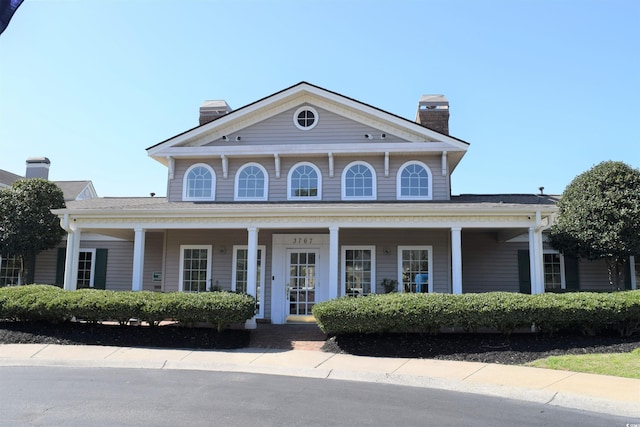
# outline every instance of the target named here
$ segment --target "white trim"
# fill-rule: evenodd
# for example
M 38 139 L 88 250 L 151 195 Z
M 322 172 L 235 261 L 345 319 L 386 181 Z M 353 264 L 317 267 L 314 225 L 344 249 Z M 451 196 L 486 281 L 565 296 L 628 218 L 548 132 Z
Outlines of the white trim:
M 377 177 L 376 170 L 369 163 L 362 161 L 353 161 L 346 166 L 343 170 L 341 177 L 341 200 L 377 200 Z M 356 166 L 361 165 L 366 167 L 372 175 L 372 194 L 365 196 L 347 196 L 346 193 L 347 189 L 346 180 L 346 175 L 352 167 Z
M 180 245 L 179 270 L 179 285 L 178 289 L 180 292 L 184 292 L 183 284 L 184 274 L 184 253 L 185 249 L 207 249 L 207 261 L 206 284 L 206 290 L 210 290 L 211 286 L 212 255 L 212 245 Z
M 132 291 L 142 291 L 144 284 L 144 266 L 145 248 L 146 230 L 144 229 L 136 228 L 134 231 L 135 235 L 134 240 L 133 267 L 132 280 Z
M 462 244 L 461 239 L 462 227 L 451 227 L 451 277 L 452 285 L 451 289 L 453 294 L 463 294 L 462 271 Z
M 310 106 L 304 105 L 296 110 L 293 116 L 293 121 L 295 126 L 300 130 L 307 131 L 312 129 L 317 126 L 319 120 L 319 116 L 317 110 Z M 298 115 L 305 111 L 310 111 L 314 115 L 314 119 L 313 123 L 309 126 L 303 126 L 298 123 Z
M 308 162 L 303 161 L 295 164 L 291 167 L 288 173 L 287 180 L 287 200 L 322 200 L 322 174 L 319 168 L 315 164 Z M 317 196 L 292 196 L 291 194 L 292 190 L 291 179 L 293 172 L 298 168 L 304 166 L 308 166 L 315 170 L 317 177 Z
M 269 176 L 267 171 L 260 163 L 254 162 L 250 162 L 244 164 L 237 170 L 235 175 L 234 192 L 234 201 L 263 201 L 268 200 Z M 240 173 L 247 168 L 252 166 L 256 167 L 262 171 L 263 175 L 263 197 L 241 197 L 238 195 L 239 189 L 239 183 Z
M 342 297 L 347 294 L 346 289 L 346 252 L 349 250 L 367 250 L 371 252 L 371 269 L 370 273 L 371 277 L 371 285 L 370 294 L 376 294 L 376 249 L 375 245 L 343 245 L 341 248 L 341 275 L 340 279 L 341 293 Z
M 260 253 L 260 276 L 259 311 L 256 315 L 256 318 L 264 319 L 265 295 L 265 269 L 266 247 L 265 245 L 258 245 L 257 248 Z M 233 245 L 232 278 L 231 287 L 232 291 L 236 291 L 237 272 L 238 250 L 248 250 L 248 245 Z
M 420 161 L 415 160 L 411 160 L 406 162 L 399 167 L 396 176 L 396 196 L 397 200 L 432 200 L 433 194 L 433 175 L 430 168 L 424 163 Z M 412 165 L 417 165 L 423 167 L 426 171 L 428 175 L 428 192 L 427 196 L 402 196 L 402 178 L 401 180 L 402 173 L 407 167 Z
M 207 164 L 203 163 L 197 163 L 190 166 L 185 172 L 183 176 L 183 201 L 211 201 L 215 200 L 216 184 L 216 174 L 213 168 Z M 188 197 L 188 176 L 191 171 L 198 167 L 202 167 L 208 170 L 211 174 L 211 197 Z
M 398 274 L 397 278 L 398 282 L 399 292 L 404 293 L 403 285 L 402 270 L 402 252 L 406 250 L 428 250 L 428 275 L 429 273 L 428 293 L 433 293 L 434 285 L 433 281 L 434 276 L 433 263 L 433 245 L 399 245 L 397 248 L 397 270 Z

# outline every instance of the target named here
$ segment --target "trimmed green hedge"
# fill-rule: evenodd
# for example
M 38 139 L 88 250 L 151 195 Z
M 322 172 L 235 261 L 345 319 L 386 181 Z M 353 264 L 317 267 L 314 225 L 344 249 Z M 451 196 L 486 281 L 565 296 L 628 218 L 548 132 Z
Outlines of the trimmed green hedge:
M 444 328 L 460 328 L 472 332 L 482 328 L 491 328 L 507 334 L 519 328 L 529 328 L 534 325 L 543 332 L 551 334 L 563 330 L 575 330 L 591 335 L 614 330 L 625 336 L 640 331 L 640 290 L 610 293 L 596 293 L 582 292 L 578 293 L 530 295 L 500 292 L 456 295 L 448 294 L 396 294 L 372 295 L 364 297 L 345 297 L 316 304 L 313 308 L 313 313 L 321 329 L 326 333 L 336 335 L 354 333 L 408 332 L 433 334 Z
M 0 288 L 0 318 L 18 321 L 39 321 L 62 322 L 74 317 L 91 322 L 114 320 L 124 325 L 133 318 L 148 322 L 150 326 L 155 326 L 164 319 L 174 319 L 187 326 L 192 326 L 196 323 L 203 322 L 214 324 L 221 330 L 228 324 L 241 323 L 253 317 L 255 313 L 255 299 L 249 295 L 226 292 L 184 293 L 175 292 L 171 293 L 116 291 L 85 289 L 74 291 L 65 291 L 55 286 L 43 285 L 29 285 L 25 286 Z

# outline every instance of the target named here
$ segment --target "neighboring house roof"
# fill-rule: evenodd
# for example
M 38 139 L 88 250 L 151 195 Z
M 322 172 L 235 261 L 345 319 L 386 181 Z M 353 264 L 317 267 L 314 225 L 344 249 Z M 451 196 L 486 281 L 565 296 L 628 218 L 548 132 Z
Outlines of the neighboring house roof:
M 23 178 L 22 176 L 15 174 L 12 173 L 8 171 L 0 169 L 0 188 L 10 186 L 16 181 Z
M 63 192 L 65 202 L 76 200 L 81 200 L 98 197 L 97 193 L 91 180 L 82 180 L 80 181 L 53 181 Z M 0 169 L 0 188 L 11 186 L 16 181 L 26 177 L 19 175 Z
M 96 198 L 97 194 L 91 181 L 85 180 L 81 181 L 53 181 L 63 192 L 65 201 L 82 200 Z

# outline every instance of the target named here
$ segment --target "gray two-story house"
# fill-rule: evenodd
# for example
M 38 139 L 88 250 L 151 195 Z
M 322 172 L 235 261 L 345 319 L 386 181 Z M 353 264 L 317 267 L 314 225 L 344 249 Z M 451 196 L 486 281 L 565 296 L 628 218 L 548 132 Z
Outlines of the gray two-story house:
M 423 96 L 419 102 L 415 122 L 309 83 L 302 82 L 233 111 L 225 101 L 207 101 L 200 107 L 200 125 L 146 149 L 149 156 L 167 167 L 167 197 L 123 198 L 97 198 L 67 203 L 67 208 L 56 212 L 69 236 L 61 249 L 40 254 L 38 275 L 41 283 L 56 281 L 71 289 L 86 285 L 118 290 L 203 291 L 214 289 L 245 291 L 259 299 L 258 318 L 277 323 L 309 319 L 314 303 L 345 295 L 364 295 L 389 291 L 458 293 L 496 291 L 539 293 L 557 289 L 597 289 L 607 285 L 605 263 L 580 261 L 563 257 L 546 246 L 543 235 L 557 212 L 556 197 L 543 194 L 509 195 L 450 195 L 451 177 L 470 145 L 448 134 L 449 104 L 443 96 Z M 636 287 L 636 264 L 631 263 L 630 286 Z M 107 236 L 94 245 L 83 236 Z

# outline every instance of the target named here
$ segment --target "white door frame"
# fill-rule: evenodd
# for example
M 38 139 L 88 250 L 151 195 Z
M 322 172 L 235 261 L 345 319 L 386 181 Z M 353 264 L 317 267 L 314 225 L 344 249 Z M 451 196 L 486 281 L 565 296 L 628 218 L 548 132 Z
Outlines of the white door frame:
M 288 263 L 286 258 L 287 250 L 291 249 L 298 250 L 319 250 L 319 257 L 317 261 L 316 290 L 316 303 L 329 299 L 329 234 L 316 234 L 297 233 L 293 234 L 274 234 L 272 240 L 272 271 L 271 302 L 271 323 L 276 324 L 285 324 L 288 313 L 288 304 L 286 300 L 286 281 L 288 277 L 287 267 Z

